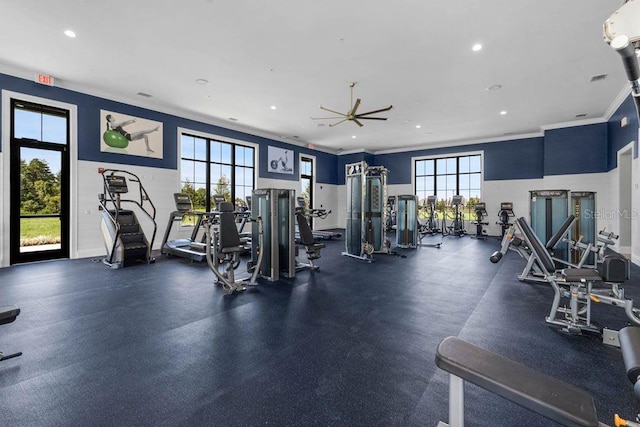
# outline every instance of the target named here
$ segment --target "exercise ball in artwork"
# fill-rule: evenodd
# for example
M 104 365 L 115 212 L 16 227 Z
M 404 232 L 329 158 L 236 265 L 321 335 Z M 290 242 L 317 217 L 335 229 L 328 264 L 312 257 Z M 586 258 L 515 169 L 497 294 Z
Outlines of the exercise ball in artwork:
M 112 147 L 121 148 L 126 148 L 130 142 L 122 134 L 115 130 L 107 130 L 103 135 L 103 140 L 108 146 Z

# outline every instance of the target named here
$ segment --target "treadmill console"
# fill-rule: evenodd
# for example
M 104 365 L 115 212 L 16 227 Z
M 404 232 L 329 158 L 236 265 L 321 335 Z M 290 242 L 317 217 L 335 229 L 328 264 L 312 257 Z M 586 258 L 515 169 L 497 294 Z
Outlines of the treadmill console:
M 180 212 L 188 212 L 192 210 L 192 204 L 189 195 L 182 193 L 174 193 L 174 199 L 176 207 L 176 210 Z

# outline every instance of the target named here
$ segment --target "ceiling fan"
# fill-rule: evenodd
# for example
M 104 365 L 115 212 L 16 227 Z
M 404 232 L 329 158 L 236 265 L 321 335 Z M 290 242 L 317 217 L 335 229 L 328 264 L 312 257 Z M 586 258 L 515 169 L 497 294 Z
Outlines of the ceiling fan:
M 349 86 L 351 90 L 351 109 L 346 113 L 342 113 L 324 107 L 320 104 L 320 109 L 339 115 L 338 116 L 314 118 L 315 117 L 310 118 L 313 120 L 342 119 L 339 121 L 328 126 L 333 127 L 345 121 L 352 121 L 360 127 L 364 126 L 359 120 L 387 120 L 387 117 L 369 117 L 369 115 L 391 110 L 392 108 L 392 104 L 388 107 L 363 113 L 356 113 L 361 101 L 360 97 L 356 101 L 354 105 L 353 100 L 353 88 L 356 83 L 350 83 Z

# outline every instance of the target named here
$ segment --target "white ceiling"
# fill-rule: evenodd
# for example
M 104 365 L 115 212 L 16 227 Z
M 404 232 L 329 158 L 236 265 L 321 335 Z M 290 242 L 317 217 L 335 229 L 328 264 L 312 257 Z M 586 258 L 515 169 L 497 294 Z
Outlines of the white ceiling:
M 331 151 L 364 149 L 368 151 L 435 146 L 541 132 L 542 127 L 579 120 L 602 120 L 628 85 L 619 57 L 603 42 L 602 23 L 622 4 L 622 0 L 469 0 L 465 1 L 373 0 L 274 1 L 170 0 L 3 0 L 0 4 L 0 40 L 0 72 L 33 78 L 36 72 L 51 74 L 60 86 L 298 144 L 310 144 Z M 356 82 L 353 98 L 362 98 L 359 113 L 394 105 L 392 110 L 377 116 L 388 117 L 388 121 L 364 121 L 362 129 L 350 121 L 331 128 L 332 120 L 315 121 L 310 118 L 330 116 L 319 109 L 319 104 L 345 113 L 350 107 L 349 82 Z M 77 32 L 75 40 L 62 34 L 66 28 Z M 593 76 L 607 74 L 606 80 L 590 83 Z M 480 42 L 484 49 L 475 53 L 470 48 Z M 487 87 L 500 84 L 503 88 L 488 92 Z M 207 79 L 208 85 L 198 85 L 196 79 Z M 142 98 L 137 92 L 151 94 L 153 98 Z

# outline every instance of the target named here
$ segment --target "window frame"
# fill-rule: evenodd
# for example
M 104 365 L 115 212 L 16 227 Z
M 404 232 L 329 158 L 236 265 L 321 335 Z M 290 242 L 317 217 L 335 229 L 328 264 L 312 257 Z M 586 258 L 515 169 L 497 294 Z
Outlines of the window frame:
M 213 210 L 211 204 L 211 187 L 216 184 L 211 182 L 211 166 L 216 164 L 230 166 L 231 170 L 230 184 L 230 188 L 232 199 L 235 200 L 235 168 L 239 166 L 245 168 L 249 168 L 253 169 L 253 179 L 252 188 L 255 189 L 257 185 L 258 175 L 259 145 L 254 143 L 227 137 L 198 131 L 186 128 L 178 127 L 177 132 L 177 143 L 178 163 L 177 167 L 178 175 L 178 192 L 182 191 L 182 163 L 183 159 L 182 152 L 182 137 L 185 136 L 204 139 L 207 141 L 207 146 L 210 147 L 212 141 L 228 144 L 232 144 L 230 163 L 214 161 L 211 160 L 211 155 L 209 147 L 206 151 L 205 160 L 199 160 L 206 164 L 205 170 L 206 209 Z M 253 166 L 251 167 L 236 164 L 236 157 L 235 148 L 239 146 L 253 149 Z M 196 161 L 196 159 L 186 159 L 189 161 Z M 246 186 L 246 182 L 243 186 Z
M 437 164 L 437 160 L 450 159 L 456 159 L 456 174 L 455 172 L 456 188 L 454 194 L 460 194 L 461 189 L 460 188 L 460 176 L 473 174 L 470 172 L 460 172 L 460 158 L 475 156 L 480 156 L 480 195 L 479 199 L 482 200 L 482 195 L 484 192 L 484 151 L 468 151 L 466 152 L 452 153 L 437 155 L 412 157 L 411 160 L 412 186 L 413 194 L 418 196 L 421 202 L 423 198 L 418 194 L 417 187 L 417 174 L 416 165 L 418 161 L 430 160 L 434 160 L 434 192 L 436 196 L 438 191 L 437 178 L 439 176 L 448 176 L 453 174 L 438 174 Z M 464 191 L 472 190 L 470 189 L 465 189 Z

